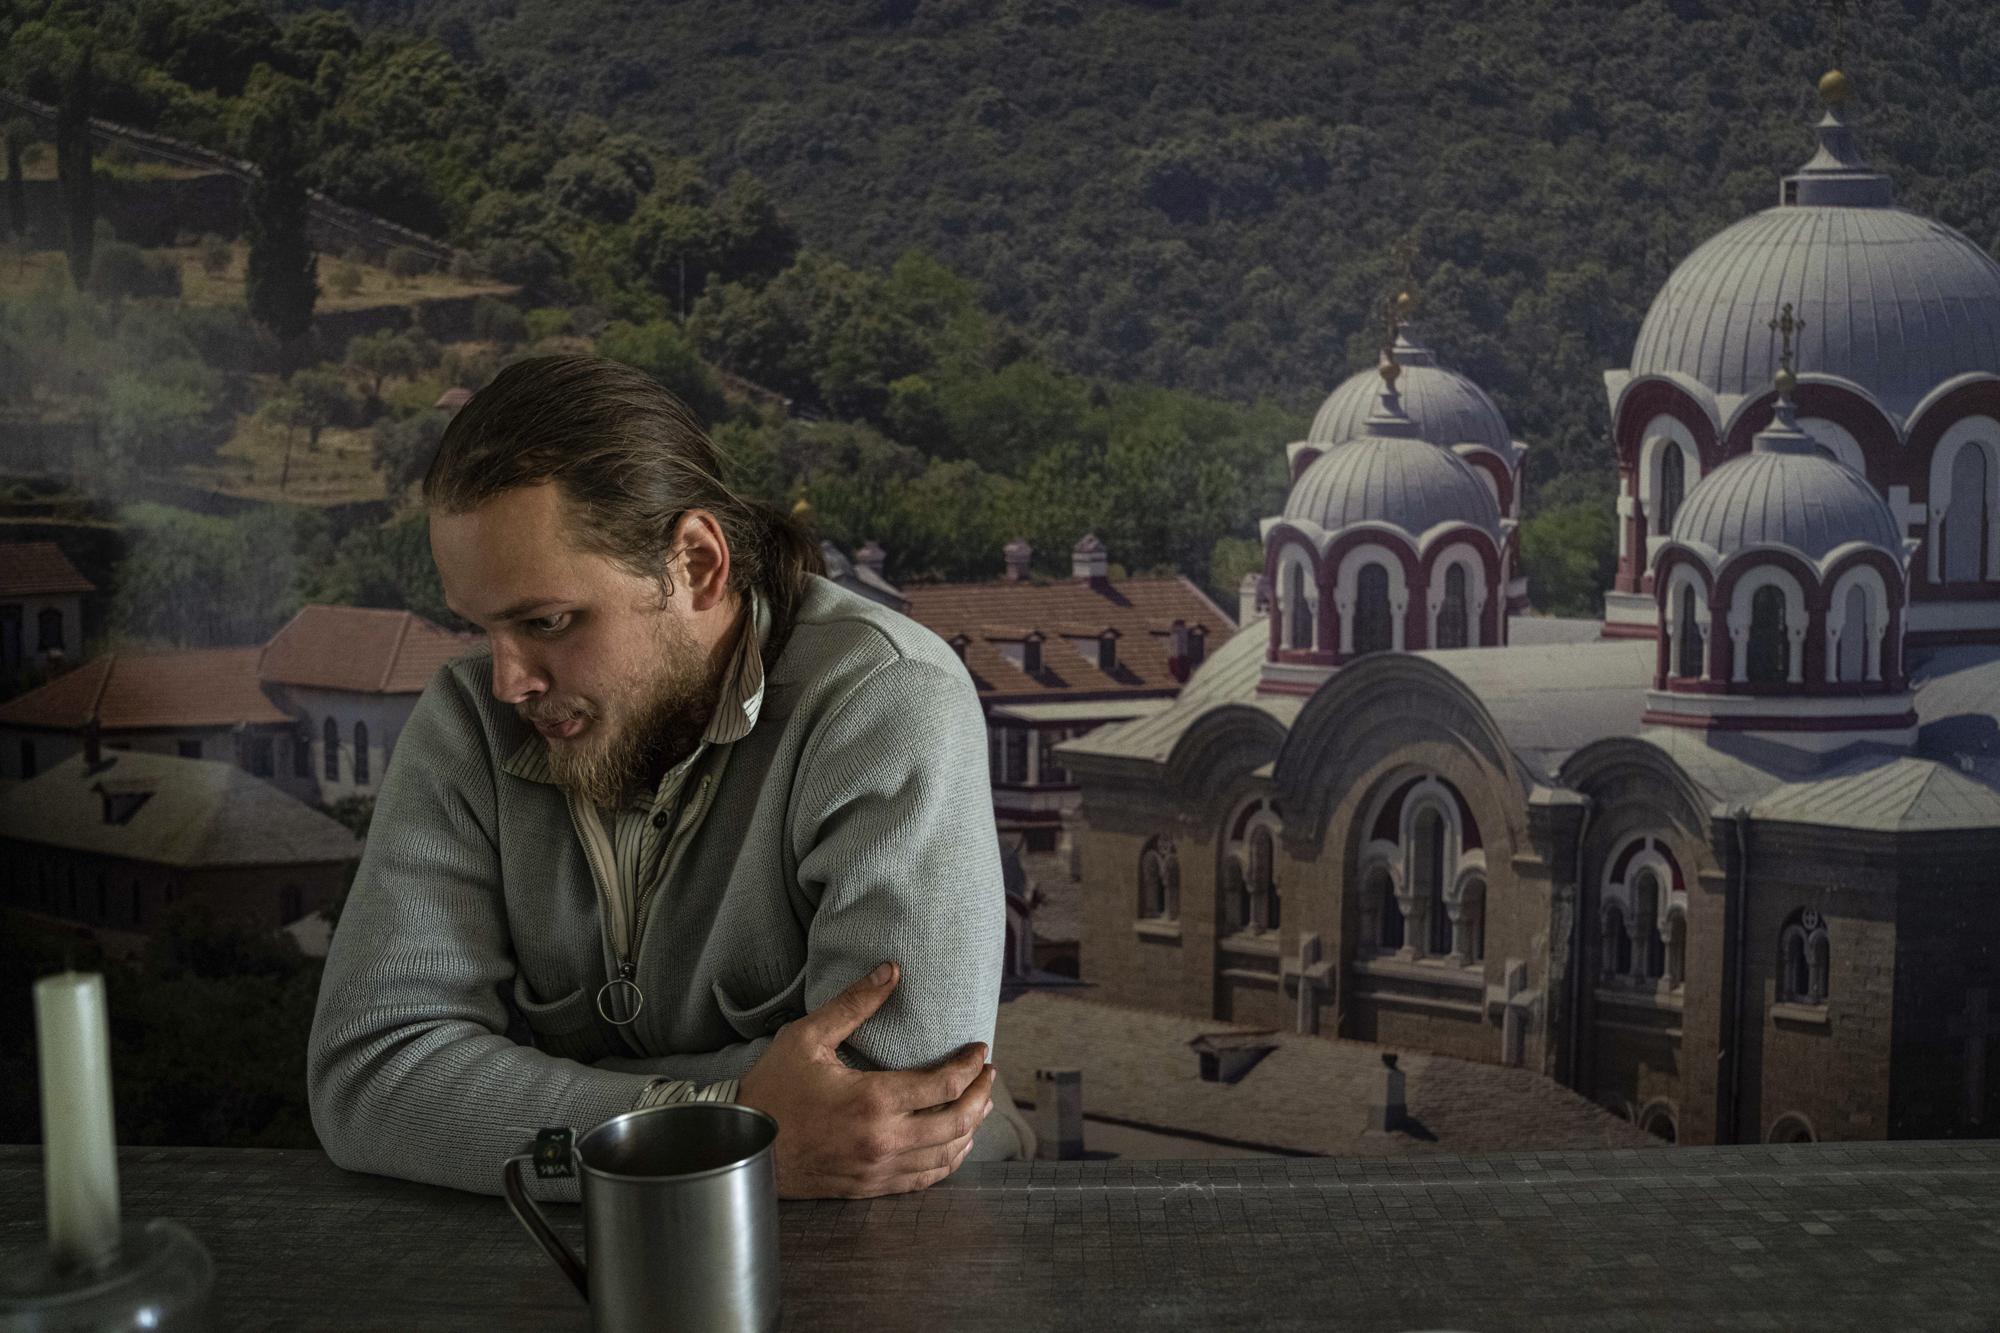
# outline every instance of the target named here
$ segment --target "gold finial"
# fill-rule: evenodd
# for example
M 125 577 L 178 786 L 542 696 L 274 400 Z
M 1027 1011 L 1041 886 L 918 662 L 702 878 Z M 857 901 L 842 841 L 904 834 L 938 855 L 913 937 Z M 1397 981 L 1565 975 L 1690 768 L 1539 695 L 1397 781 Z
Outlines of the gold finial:
M 1382 360 L 1378 369 L 1387 389 L 1392 392 L 1400 375 L 1400 366 L 1395 357 L 1393 343 L 1383 349 Z
M 1781 366 L 1774 377 L 1775 387 L 1781 397 L 1790 398 L 1796 389 L 1796 376 L 1789 368 Z
M 1829 70 L 1818 82 L 1818 91 L 1822 101 L 1828 108 L 1837 108 L 1847 101 L 1851 93 L 1851 83 L 1848 77 L 1838 69 Z
M 791 511 L 794 517 L 803 519 L 811 515 L 812 507 L 806 497 L 802 496 L 794 504 Z

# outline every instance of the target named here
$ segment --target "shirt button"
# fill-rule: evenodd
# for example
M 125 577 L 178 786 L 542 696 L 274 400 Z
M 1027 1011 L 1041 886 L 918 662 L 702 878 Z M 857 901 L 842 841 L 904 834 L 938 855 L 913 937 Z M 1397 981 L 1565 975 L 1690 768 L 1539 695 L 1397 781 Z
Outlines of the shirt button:
M 665 810 L 654 812 L 651 821 L 654 828 L 663 830 L 668 826 L 669 816 Z

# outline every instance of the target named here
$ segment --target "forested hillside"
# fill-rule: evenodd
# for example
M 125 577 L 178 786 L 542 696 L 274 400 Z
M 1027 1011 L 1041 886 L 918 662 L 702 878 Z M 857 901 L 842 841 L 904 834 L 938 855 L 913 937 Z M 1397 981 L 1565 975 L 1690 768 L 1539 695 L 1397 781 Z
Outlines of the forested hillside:
M 1039 336 L 1068 369 L 1248 400 L 1270 393 L 1301 409 L 1370 354 L 1369 311 L 1389 279 L 1391 243 L 1415 232 L 1427 330 L 1448 359 L 1495 391 L 1517 432 L 1538 446 L 1530 475 L 1544 484 L 1566 464 L 1607 468 L 1600 371 L 1625 360 L 1645 306 L 1674 263 L 1714 229 L 1775 201 L 1778 176 L 1810 156 L 1814 81 L 1835 57 L 1834 5 L 1580 0 L 1357 0 L 816 0 L 810 4 L 700 0 L 639 6 L 582 0 L 352 0 L 363 21 L 413 25 L 491 63 L 541 106 L 595 112 L 724 176 L 740 167 L 764 181 L 811 245 L 850 262 L 880 266 L 918 245 L 978 283 L 994 309 Z M 1866 150 L 1896 176 L 1901 201 L 1993 245 L 2000 237 L 2000 28 L 1984 0 L 1849 3 L 1841 61 L 1857 82 L 1856 118 Z

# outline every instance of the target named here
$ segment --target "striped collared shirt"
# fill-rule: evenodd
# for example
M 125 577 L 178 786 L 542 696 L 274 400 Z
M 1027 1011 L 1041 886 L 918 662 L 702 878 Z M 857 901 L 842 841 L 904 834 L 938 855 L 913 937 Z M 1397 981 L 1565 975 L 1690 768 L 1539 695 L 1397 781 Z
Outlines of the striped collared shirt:
M 636 918 L 642 905 L 660 886 L 668 867 L 668 854 L 677 839 L 693 836 L 693 825 L 682 828 L 688 782 L 712 747 L 731 744 L 751 733 L 763 703 L 765 679 L 763 652 L 771 630 L 771 612 L 763 595 L 751 589 L 749 617 L 724 677 L 713 716 L 694 750 L 669 769 L 650 793 L 640 792 L 622 808 L 594 807 L 594 817 L 608 839 L 617 900 Z M 727 1079 L 701 1087 L 685 1080 L 657 1078 L 635 1104 L 641 1107 L 686 1100 L 729 1101 L 736 1097 L 737 1079 Z M 556 784 L 545 738 L 532 733 L 502 766 L 504 772 L 535 781 Z M 620 938 L 618 924 L 607 923 L 612 939 Z M 581 819 L 579 802 L 572 800 L 573 812 Z

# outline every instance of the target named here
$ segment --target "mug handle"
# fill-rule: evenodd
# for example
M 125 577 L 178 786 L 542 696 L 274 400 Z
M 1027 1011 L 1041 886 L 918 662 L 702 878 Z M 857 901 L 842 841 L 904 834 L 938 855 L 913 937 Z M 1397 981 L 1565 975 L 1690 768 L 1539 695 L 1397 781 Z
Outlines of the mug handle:
M 510 1207 L 516 1217 L 574 1285 L 587 1304 L 589 1299 L 586 1267 L 578 1261 L 562 1239 L 550 1228 L 545 1218 L 526 1193 L 522 1181 L 522 1165 L 531 1163 L 538 1179 L 573 1177 L 572 1152 L 573 1130 L 565 1128 L 541 1129 L 533 1142 L 503 1164 L 503 1191 Z

